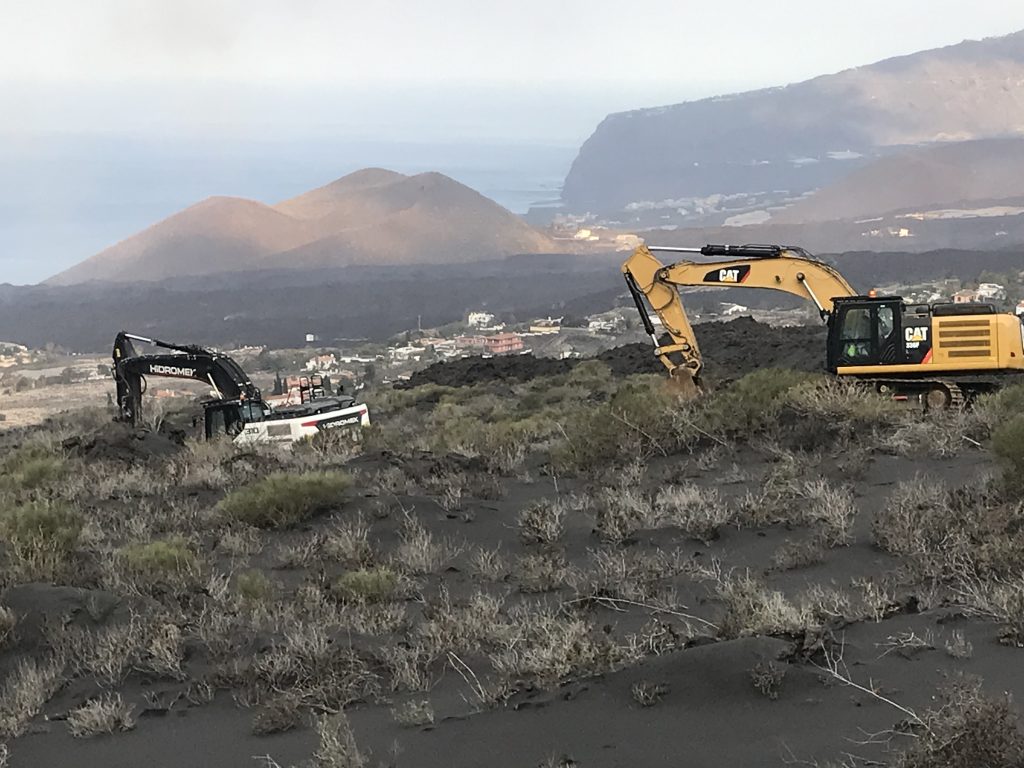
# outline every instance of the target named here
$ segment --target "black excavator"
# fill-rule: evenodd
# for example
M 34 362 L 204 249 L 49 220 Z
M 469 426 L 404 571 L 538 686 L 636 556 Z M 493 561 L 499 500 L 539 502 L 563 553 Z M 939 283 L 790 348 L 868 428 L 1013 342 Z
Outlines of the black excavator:
M 301 403 L 274 408 L 262 400 L 261 393 L 237 362 L 225 354 L 196 345 L 180 345 L 121 331 L 116 336 L 113 349 L 113 376 L 115 380 L 119 419 L 136 426 L 141 423 L 143 395 L 146 391 L 146 377 L 153 376 L 195 380 L 211 385 L 212 397 L 204 402 L 204 431 L 207 439 L 226 434 L 238 443 L 277 442 L 292 442 L 328 429 L 346 426 L 365 426 L 369 424 L 368 407 L 349 396 L 326 397 L 316 383 L 303 388 Z M 138 354 L 133 342 L 148 344 L 168 352 Z

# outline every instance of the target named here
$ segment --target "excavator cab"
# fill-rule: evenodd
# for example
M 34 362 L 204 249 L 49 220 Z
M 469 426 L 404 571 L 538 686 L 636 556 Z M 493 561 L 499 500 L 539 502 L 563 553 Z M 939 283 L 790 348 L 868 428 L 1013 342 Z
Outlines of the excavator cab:
M 833 298 L 833 310 L 828 319 L 827 368 L 834 373 L 838 367 L 857 366 L 890 365 L 906 362 L 903 343 L 904 305 L 900 297 L 871 297 L 858 296 L 846 298 Z
M 266 406 L 260 401 L 245 400 L 241 401 L 211 401 L 204 406 L 205 435 L 207 439 L 226 435 L 232 439 L 238 436 L 244 429 L 246 424 L 265 421 L 267 413 Z

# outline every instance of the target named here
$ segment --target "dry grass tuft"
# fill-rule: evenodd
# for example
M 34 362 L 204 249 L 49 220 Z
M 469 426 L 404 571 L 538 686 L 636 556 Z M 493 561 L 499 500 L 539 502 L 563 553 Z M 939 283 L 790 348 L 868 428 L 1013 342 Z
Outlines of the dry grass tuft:
M 91 700 L 80 707 L 69 712 L 67 720 L 70 733 L 74 738 L 89 738 L 100 735 L 132 730 L 135 726 L 134 705 L 126 704 L 119 693 L 108 693 L 99 698 Z
M 55 657 L 45 660 L 26 659 L 22 658 L 8 676 L 0 693 L 0 737 L 13 738 L 24 734 L 31 719 L 40 713 L 44 705 L 64 685 L 64 663 Z
M 559 499 L 553 500 L 540 500 L 529 505 L 519 513 L 518 522 L 521 541 L 528 544 L 554 544 L 562 538 L 565 532 L 566 505 Z

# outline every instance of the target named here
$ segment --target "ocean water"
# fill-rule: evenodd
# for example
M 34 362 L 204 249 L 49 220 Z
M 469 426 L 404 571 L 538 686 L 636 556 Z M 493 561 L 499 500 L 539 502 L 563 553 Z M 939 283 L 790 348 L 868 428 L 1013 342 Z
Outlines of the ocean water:
M 272 204 L 330 182 L 354 170 L 375 165 L 408 174 L 430 171 L 445 173 L 520 214 L 536 203 L 555 201 L 576 152 L 576 146 L 494 141 L 424 143 L 320 138 L 312 140 L 155 139 L 104 135 L 50 135 L 0 142 L 0 283 L 35 283 L 210 195 L 242 196 Z

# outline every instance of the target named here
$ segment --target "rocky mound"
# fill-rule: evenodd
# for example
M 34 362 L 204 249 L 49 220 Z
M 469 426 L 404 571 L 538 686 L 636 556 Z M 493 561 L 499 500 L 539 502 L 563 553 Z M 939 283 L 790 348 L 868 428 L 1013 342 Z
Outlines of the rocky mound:
M 75 436 L 63 442 L 63 448 L 71 454 L 92 460 L 116 462 L 128 465 L 147 463 L 155 459 L 165 458 L 180 450 L 185 433 L 175 430 L 170 430 L 166 433 L 134 428 L 126 424 L 118 422 L 109 422 L 88 434 Z
M 776 328 L 746 317 L 726 323 L 708 323 L 695 326 L 695 330 L 705 361 L 705 377 L 715 380 L 730 380 L 760 368 L 777 367 L 805 371 L 822 371 L 824 361 L 826 330 L 820 326 Z M 428 384 L 456 387 L 497 381 L 520 382 L 539 377 L 566 373 L 581 361 L 538 358 L 531 355 L 492 358 L 470 357 L 448 362 L 436 363 L 414 374 L 401 388 L 408 388 Z M 643 373 L 659 373 L 665 371 L 648 344 L 636 343 L 605 350 L 594 358 L 608 365 L 614 375 L 621 376 Z

